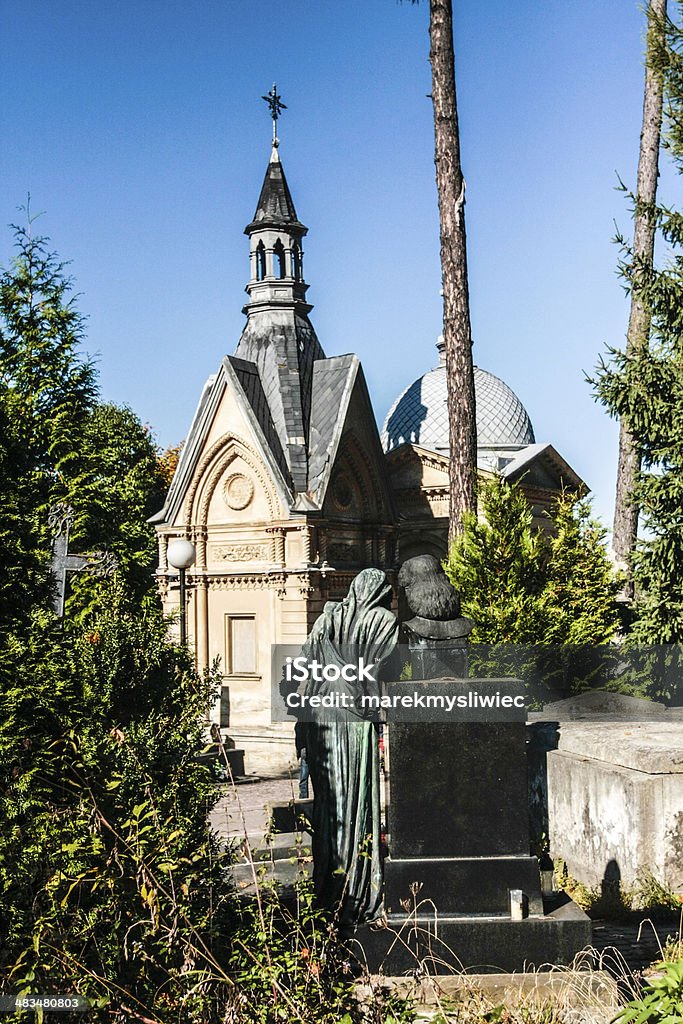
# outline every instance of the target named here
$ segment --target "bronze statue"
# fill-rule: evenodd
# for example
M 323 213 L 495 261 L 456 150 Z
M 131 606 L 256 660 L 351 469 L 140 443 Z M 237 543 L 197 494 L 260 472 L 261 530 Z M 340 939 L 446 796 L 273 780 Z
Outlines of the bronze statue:
M 307 726 L 307 752 L 314 795 L 312 831 L 313 875 L 315 892 L 320 903 L 339 914 L 340 925 L 347 926 L 376 920 L 382 916 L 382 869 L 380 845 L 380 808 L 378 727 L 361 705 L 360 699 L 367 690 L 367 683 L 340 679 L 334 682 L 308 680 L 306 692 L 309 696 L 343 692 L 349 697 L 343 713 L 335 718 L 320 712 Z M 361 571 L 352 582 L 347 597 L 337 603 L 328 603 L 310 633 L 302 652 L 311 661 L 341 668 L 362 656 L 375 674 L 393 653 L 398 639 L 398 621 L 390 610 L 392 591 L 383 571 L 372 568 Z
M 436 639 L 446 639 L 468 635 L 473 627 L 472 620 L 461 617 L 460 596 L 448 579 L 439 561 L 433 555 L 419 555 L 406 560 L 401 567 L 398 577 L 399 586 L 404 587 L 407 603 L 413 617 L 404 624 L 410 631 L 420 637 Z

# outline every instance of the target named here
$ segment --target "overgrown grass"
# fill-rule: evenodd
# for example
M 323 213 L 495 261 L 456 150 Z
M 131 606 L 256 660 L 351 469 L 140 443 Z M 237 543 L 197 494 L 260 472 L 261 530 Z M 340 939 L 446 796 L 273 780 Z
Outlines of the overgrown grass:
M 555 863 L 555 877 L 559 886 L 591 917 L 619 921 L 639 921 L 645 916 L 658 921 L 675 921 L 683 907 L 683 896 L 673 891 L 659 881 L 651 873 L 643 873 L 633 886 L 626 886 L 619 882 L 604 882 L 599 886 L 590 887 L 572 877 L 563 861 L 559 858 Z
M 547 965 L 533 976 L 534 982 L 516 985 L 514 979 L 505 991 L 488 991 L 474 978 L 432 958 L 430 963 L 416 955 L 411 978 L 400 980 L 375 976 L 351 963 L 348 948 L 340 940 L 334 922 L 314 907 L 310 881 L 303 875 L 288 899 L 274 883 L 265 879 L 263 867 L 251 861 L 256 890 L 250 900 L 243 900 L 242 921 L 230 972 L 237 985 L 229 995 L 226 1024 L 269 1024 L 284 1021 L 330 1024 L 407 1024 L 419 1021 L 447 1024 L 583 1024 L 587 1021 L 607 1024 L 628 999 L 626 1009 L 643 997 L 643 979 L 634 975 L 618 949 L 582 951 L 569 969 Z M 682 912 L 678 896 L 647 874 L 631 890 L 619 885 L 589 888 L 574 880 L 558 865 L 563 887 L 593 915 L 620 920 L 641 919 L 644 913 L 657 920 Z M 682 958 L 683 934 L 679 926 L 678 934 L 659 944 L 660 961 L 674 963 Z M 396 942 L 406 943 L 405 932 L 414 928 L 414 921 L 424 909 L 415 891 L 405 905 L 410 917 L 396 933 Z M 619 981 L 619 990 L 604 981 L 604 971 Z M 427 975 L 437 969 L 440 977 Z

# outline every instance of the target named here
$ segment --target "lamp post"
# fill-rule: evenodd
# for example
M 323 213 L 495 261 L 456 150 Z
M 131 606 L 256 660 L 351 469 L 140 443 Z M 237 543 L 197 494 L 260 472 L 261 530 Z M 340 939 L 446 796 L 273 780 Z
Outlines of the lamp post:
M 194 564 L 196 557 L 196 549 L 190 541 L 183 539 L 175 539 L 168 545 L 167 556 L 168 563 L 179 571 L 180 599 L 180 636 L 181 644 L 185 645 L 187 641 L 186 606 L 186 570 Z

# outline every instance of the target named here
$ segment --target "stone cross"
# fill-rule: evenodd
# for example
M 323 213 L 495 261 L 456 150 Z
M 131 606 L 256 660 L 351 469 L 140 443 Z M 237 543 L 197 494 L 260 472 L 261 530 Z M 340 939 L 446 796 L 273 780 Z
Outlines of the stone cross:
M 58 617 L 63 619 L 67 578 L 67 573 L 86 570 L 94 575 L 103 577 L 112 575 L 118 564 L 116 557 L 112 552 L 99 550 L 91 553 L 75 554 L 69 552 L 69 534 L 74 521 L 74 510 L 66 503 L 60 503 L 51 508 L 48 514 L 48 524 L 54 536 L 51 569 L 56 582 L 52 606 Z

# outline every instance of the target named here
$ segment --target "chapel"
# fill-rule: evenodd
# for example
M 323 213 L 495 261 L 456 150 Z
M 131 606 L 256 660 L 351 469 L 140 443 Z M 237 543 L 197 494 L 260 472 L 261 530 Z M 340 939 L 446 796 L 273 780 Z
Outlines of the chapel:
M 163 510 L 153 517 L 159 544 L 158 582 L 166 613 L 178 611 L 178 573 L 167 561 L 168 542 L 176 538 L 189 539 L 197 554 L 188 576 L 187 636 L 200 671 L 218 661 L 223 682 L 212 720 L 246 755 L 248 771 L 271 775 L 294 763 L 293 725 L 271 722 L 271 644 L 301 644 L 326 602 L 344 597 L 354 576 L 367 565 L 385 569 L 391 580 L 399 563 L 417 553 L 446 554 L 448 500 L 448 430 L 444 360 L 405 389 L 392 405 L 380 434 L 360 362 L 355 354 L 326 356 L 309 317 L 303 243 L 308 230 L 298 218 L 275 138 L 254 215 L 244 231 L 250 242 L 245 326 L 233 355 L 226 355 L 202 391 Z M 522 482 L 542 523 L 543 511 L 562 487 L 583 491 L 583 483 L 550 444 L 537 444 L 528 414 L 512 390 L 492 374 L 476 369 L 478 471 Z
M 159 582 L 166 612 L 178 609 L 177 575 L 166 559 L 169 540 L 187 537 L 196 547 L 196 560 L 189 579 L 188 638 L 201 670 L 219 658 L 224 681 L 215 720 L 246 753 L 250 768 L 264 773 L 288 766 L 294 758 L 292 725 L 271 723 L 270 675 L 271 644 L 300 644 L 327 601 L 342 599 L 357 571 L 370 564 L 390 571 L 397 561 L 396 517 L 383 450 L 360 361 L 354 354 L 326 357 L 309 317 L 302 241 L 308 230 L 298 218 L 275 139 L 255 212 L 245 230 L 250 242 L 245 326 L 234 354 L 226 356 L 203 389 L 164 508 L 153 518 L 159 538 Z

